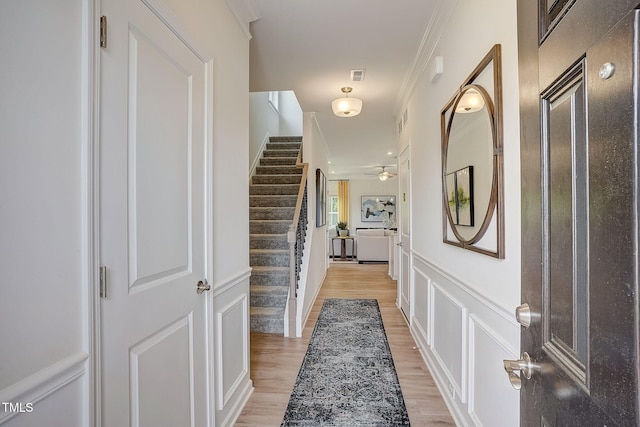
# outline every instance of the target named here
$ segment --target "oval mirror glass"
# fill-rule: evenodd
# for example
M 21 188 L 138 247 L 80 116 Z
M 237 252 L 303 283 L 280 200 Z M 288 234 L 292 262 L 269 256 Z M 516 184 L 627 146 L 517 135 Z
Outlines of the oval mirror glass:
M 441 111 L 442 143 L 442 192 L 443 214 L 443 242 L 498 258 L 504 258 L 504 220 L 503 187 L 501 55 L 500 45 L 494 45 Z
M 471 85 L 463 89 L 454 103 L 452 112 L 449 118 L 446 153 L 446 162 L 445 177 L 449 222 L 458 240 L 468 243 L 477 242 L 480 232 L 486 229 L 486 221 L 490 220 L 494 176 L 492 124 L 492 102 L 487 93 L 482 87 Z

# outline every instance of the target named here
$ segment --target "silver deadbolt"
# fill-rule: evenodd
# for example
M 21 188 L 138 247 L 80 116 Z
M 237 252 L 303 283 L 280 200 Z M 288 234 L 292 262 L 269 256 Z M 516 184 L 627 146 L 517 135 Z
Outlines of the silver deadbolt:
M 201 294 L 205 291 L 209 291 L 210 289 L 211 288 L 206 279 L 205 279 L 198 281 L 197 286 L 197 290 L 196 288 L 197 294 Z
M 520 323 L 524 328 L 528 328 L 531 324 L 532 318 L 532 313 L 529 304 L 525 303 L 517 307 L 515 311 L 515 317 L 518 323 Z
M 599 77 L 604 80 L 608 79 L 613 76 L 613 75 L 615 71 L 615 64 L 611 63 L 612 62 L 607 62 L 602 65 L 599 70 Z
M 522 378 L 530 379 L 534 370 L 539 370 L 539 367 L 532 362 L 528 352 L 523 352 L 520 360 L 503 360 L 504 368 L 508 375 L 510 383 L 515 390 L 520 390 L 522 386 Z

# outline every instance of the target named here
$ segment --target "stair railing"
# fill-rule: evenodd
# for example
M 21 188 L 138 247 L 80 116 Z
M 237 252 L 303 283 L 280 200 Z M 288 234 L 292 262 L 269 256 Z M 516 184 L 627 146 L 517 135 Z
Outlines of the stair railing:
M 289 321 L 288 337 L 296 337 L 297 299 L 297 291 L 305 239 L 306 235 L 307 217 L 307 183 L 308 163 L 302 163 L 302 147 L 301 145 L 296 163 L 296 168 L 302 168 L 302 175 L 293 220 L 288 230 L 287 237 L 289 245 L 290 259 L 290 285 L 288 305 Z

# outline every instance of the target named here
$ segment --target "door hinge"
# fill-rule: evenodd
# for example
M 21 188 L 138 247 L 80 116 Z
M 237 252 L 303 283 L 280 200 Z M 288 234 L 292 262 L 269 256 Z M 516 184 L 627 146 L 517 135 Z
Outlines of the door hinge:
M 106 48 L 107 46 L 107 17 L 103 15 L 103 16 L 100 17 L 100 47 L 102 48 Z
M 107 298 L 107 267 L 105 266 L 100 266 L 99 272 L 100 292 L 100 297 L 103 298 Z

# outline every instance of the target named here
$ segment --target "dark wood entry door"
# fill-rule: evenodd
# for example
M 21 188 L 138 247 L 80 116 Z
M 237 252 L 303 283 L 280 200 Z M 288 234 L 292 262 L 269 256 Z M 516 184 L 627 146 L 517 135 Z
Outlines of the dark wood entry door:
M 523 323 L 521 341 L 522 360 L 504 363 L 513 385 L 521 385 L 521 426 L 640 426 L 638 390 L 639 365 L 638 240 L 639 181 L 638 116 L 640 17 L 637 1 L 557 0 L 519 0 L 518 9 L 521 113 L 522 201 L 522 302 L 529 305 L 519 307 L 519 321 Z

